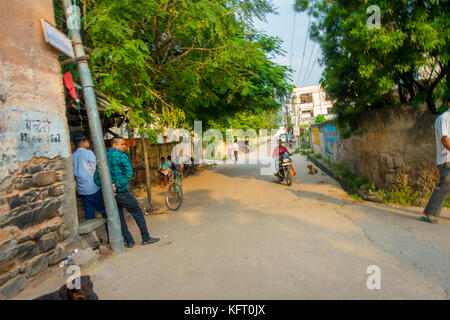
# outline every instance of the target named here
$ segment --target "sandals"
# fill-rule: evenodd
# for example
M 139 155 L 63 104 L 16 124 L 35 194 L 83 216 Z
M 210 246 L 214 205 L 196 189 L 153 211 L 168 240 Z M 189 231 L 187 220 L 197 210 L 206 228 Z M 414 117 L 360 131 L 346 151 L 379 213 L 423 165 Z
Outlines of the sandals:
M 426 216 L 422 216 L 419 218 L 423 221 L 430 223 L 438 223 L 438 218 L 435 217 L 431 218 Z

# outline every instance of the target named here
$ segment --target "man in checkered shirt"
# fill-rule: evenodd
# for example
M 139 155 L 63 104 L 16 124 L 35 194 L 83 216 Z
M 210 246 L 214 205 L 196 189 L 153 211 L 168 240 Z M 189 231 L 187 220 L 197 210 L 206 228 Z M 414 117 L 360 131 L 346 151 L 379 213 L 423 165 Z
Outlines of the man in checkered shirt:
M 126 148 L 125 140 L 119 137 L 112 138 L 112 147 L 106 152 L 112 180 L 116 195 L 115 196 L 118 207 L 122 233 L 125 241 L 125 245 L 128 249 L 134 246 L 134 240 L 127 227 L 123 212 L 124 207 L 134 218 L 139 228 L 142 238 L 142 246 L 160 241 L 159 238 L 153 238 L 149 235 L 143 212 L 133 194 L 129 189 L 129 181 L 133 176 L 133 169 L 130 161 L 128 157 L 124 152 Z M 94 179 L 96 184 L 100 186 L 100 181 L 97 169 Z

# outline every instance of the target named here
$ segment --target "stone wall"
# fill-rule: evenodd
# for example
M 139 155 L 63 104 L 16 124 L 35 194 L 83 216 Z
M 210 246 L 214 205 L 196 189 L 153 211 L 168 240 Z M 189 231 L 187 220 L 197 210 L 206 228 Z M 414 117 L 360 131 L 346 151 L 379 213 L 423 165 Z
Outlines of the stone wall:
M 54 20 L 52 0 L 29 1 L 25 0 L 0 2 L 0 107 L 0 299 L 11 297 L 20 291 L 35 277 L 50 266 L 65 258 L 78 240 L 78 222 L 75 204 L 75 188 L 66 116 L 61 73 L 56 51 L 47 45 L 44 40 L 40 19 L 43 18 L 53 24 Z
M 360 115 L 357 121 L 359 133 L 345 140 L 338 134 L 337 143 L 330 148 L 331 154 L 324 151 L 323 127 L 330 125 L 329 121 L 318 126 L 321 133 L 320 137 L 322 146 L 312 145 L 316 151 L 336 162 L 344 162 L 352 172 L 365 177 L 370 181 L 374 182 L 378 187 L 388 189 L 395 185 L 407 184 L 424 195 L 431 192 L 438 180 L 438 172 L 436 166 L 436 149 L 434 127 L 436 116 L 427 110 L 426 105 L 416 106 L 403 105 L 395 108 L 387 109 L 373 110 Z

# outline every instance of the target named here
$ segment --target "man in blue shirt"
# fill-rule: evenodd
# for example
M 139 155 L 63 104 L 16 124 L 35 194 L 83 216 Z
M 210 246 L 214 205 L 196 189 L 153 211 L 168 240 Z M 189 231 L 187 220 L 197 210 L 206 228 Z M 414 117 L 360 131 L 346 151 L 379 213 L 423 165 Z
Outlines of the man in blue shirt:
M 104 204 L 103 196 L 101 190 L 94 182 L 93 178 L 96 168 L 97 163 L 95 154 L 89 149 L 90 145 L 89 140 L 84 136 L 78 136 L 74 138 L 74 143 L 77 149 L 72 156 L 74 170 L 74 174 L 76 182 L 78 195 L 81 197 L 85 213 L 85 219 L 88 220 L 95 219 L 95 213 L 94 209 L 101 213 L 104 218 L 107 218 L 106 210 Z M 106 225 L 105 225 L 107 234 L 109 233 Z M 109 235 L 108 237 L 108 243 L 109 241 Z

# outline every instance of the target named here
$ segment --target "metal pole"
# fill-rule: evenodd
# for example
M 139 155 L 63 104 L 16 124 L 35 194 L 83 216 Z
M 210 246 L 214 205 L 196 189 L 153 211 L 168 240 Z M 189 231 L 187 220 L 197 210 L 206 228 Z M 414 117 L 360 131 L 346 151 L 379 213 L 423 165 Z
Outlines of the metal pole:
M 81 80 L 90 129 L 96 154 L 99 174 L 101 182 L 103 196 L 108 217 L 108 227 L 111 245 L 114 252 L 120 253 L 124 253 L 124 246 L 120 222 L 117 205 L 115 198 L 108 164 L 106 154 L 106 149 L 104 143 L 103 133 L 98 112 L 96 98 L 92 79 L 88 63 L 85 61 L 80 61 L 77 64 Z M 75 27 L 71 32 L 71 36 L 74 46 L 75 56 L 80 57 L 86 55 L 79 30 Z M 68 27 L 73 23 L 72 6 L 69 0 L 62 0 L 64 10 Z

